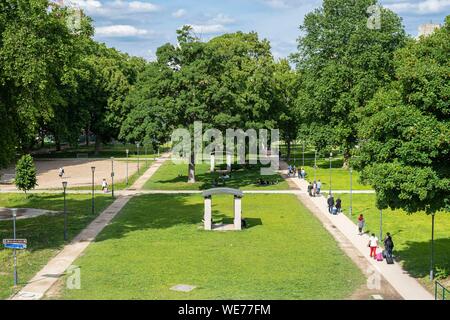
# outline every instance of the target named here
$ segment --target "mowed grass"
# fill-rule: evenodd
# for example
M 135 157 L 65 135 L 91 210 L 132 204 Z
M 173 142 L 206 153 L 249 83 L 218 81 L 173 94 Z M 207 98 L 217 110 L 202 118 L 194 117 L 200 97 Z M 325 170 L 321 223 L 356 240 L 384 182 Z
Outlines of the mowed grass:
M 422 282 L 432 290 L 434 285 L 428 280 L 430 267 L 431 245 L 431 216 L 424 213 L 417 213 L 409 215 L 401 210 L 394 210 L 387 209 L 383 211 L 382 221 L 383 233 L 389 232 L 392 234 L 395 245 L 394 254 L 399 260 L 405 269 L 413 276 L 422 280 Z M 450 213 L 441 212 L 436 214 L 435 219 L 435 264 L 438 269 L 446 270 L 446 274 L 450 274 Z M 353 194 L 353 219 L 355 223 L 359 214 L 363 214 L 366 221 L 366 231 L 375 233 L 378 238 L 380 229 L 380 212 L 375 205 L 375 195 L 371 194 Z M 334 195 L 342 199 L 348 212 L 349 194 Z M 447 281 L 449 286 L 450 281 Z
M 203 200 L 200 196 L 146 195 L 133 198 L 114 221 L 104 229 L 97 239 L 74 264 L 81 267 L 81 290 L 62 289 L 62 298 L 67 299 L 343 299 L 349 297 L 365 280 L 361 272 L 339 248 L 337 244 L 316 219 L 291 195 L 246 195 L 243 199 L 243 214 L 250 226 L 247 230 L 223 232 L 203 230 L 201 222 L 203 214 Z M 214 221 L 232 220 L 232 196 L 214 196 L 213 201 Z M 169 289 L 178 284 L 193 285 L 197 288 L 190 292 L 176 292 Z
M 220 177 L 219 172 L 209 173 L 210 166 L 207 164 L 196 164 L 196 183 L 187 183 L 188 164 L 175 164 L 172 162 L 168 161 L 163 164 L 147 183 L 144 185 L 144 189 L 163 190 L 202 190 L 212 188 L 212 181 Z M 260 167 L 255 165 L 244 167 L 235 164 L 231 173 L 231 178 L 226 180 L 225 187 L 236 188 L 247 190 L 249 189 L 258 190 L 286 190 L 290 188 L 287 183 L 281 176 L 277 174 L 266 176 L 261 176 L 260 171 Z M 269 181 L 278 181 L 278 183 L 271 185 L 260 185 L 257 183 L 259 178 Z M 222 169 L 226 169 L 224 165 Z
M 63 201 L 62 194 L 31 195 L 27 197 L 21 194 L 0 194 L 0 207 L 38 208 L 61 212 L 54 215 L 45 215 L 28 219 L 18 219 L 16 223 L 16 230 L 17 238 L 24 238 L 28 240 L 28 248 L 24 250 L 17 250 L 19 284 L 18 288 L 13 289 L 13 250 L 0 248 L 0 299 L 5 299 L 18 290 L 40 270 L 64 245 L 63 232 L 64 228 Z M 67 195 L 68 225 L 68 239 L 70 240 L 83 229 L 107 206 L 112 202 L 110 197 L 100 195 L 95 197 L 95 216 L 91 215 L 91 195 Z M 0 224 L 0 239 L 13 238 L 13 222 L 2 220 Z

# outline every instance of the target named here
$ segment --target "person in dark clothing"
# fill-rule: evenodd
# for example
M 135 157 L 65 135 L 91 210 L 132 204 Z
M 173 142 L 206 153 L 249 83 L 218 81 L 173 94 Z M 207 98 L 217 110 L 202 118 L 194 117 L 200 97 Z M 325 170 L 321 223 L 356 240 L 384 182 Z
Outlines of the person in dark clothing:
M 308 187 L 308 193 L 310 197 L 312 197 L 312 193 L 313 187 L 312 183 L 309 183 L 307 189 Z
M 385 234 L 387 235 L 386 236 L 384 240 L 384 247 L 386 251 L 386 254 L 390 257 L 392 257 L 393 253 L 394 244 L 391 236 L 389 232 Z
M 328 197 L 327 201 L 329 213 L 332 213 L 332 210 L 335 204 L 334 197 L 330 194 Z
M 337 212 L 340 213 L 341 211 L 342 206 L 341 204 L 341 200 L 339 197 L 336 201 L 336 205 L 335 205 L 337 209 Z

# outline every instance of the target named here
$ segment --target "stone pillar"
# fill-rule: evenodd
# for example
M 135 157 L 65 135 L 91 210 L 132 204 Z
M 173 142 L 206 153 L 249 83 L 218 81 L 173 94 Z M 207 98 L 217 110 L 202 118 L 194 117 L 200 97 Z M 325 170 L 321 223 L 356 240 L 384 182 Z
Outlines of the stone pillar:
M 215 170 L 215 156 L 216 155 L 212 154 L 210 156 L 210 172 L 214 172 Z
M 226 155 L 227 171 L 230 172 L 231 172 L 232 156 L 232 155 L 227 153 Z
M 234 198 L 234 224 L 235 230 L 241 230 L 241 218 L 242 220 L 241 213 L 241 198 L 236 196 Z
M 212 216 L 212 200 L 211 196 L 204 198 L 204 229 L 207 230 L 211 230 L 212 228 L 211 222 Z

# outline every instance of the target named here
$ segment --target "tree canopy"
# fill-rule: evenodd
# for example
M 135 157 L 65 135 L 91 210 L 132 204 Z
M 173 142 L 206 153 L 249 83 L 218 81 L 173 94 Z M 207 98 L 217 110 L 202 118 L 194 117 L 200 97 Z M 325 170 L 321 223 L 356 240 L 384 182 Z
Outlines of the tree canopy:
M 355 152 L 358 157 L 357 165 L 362 171 L 364 180 L 372 185 L 377 192 L 377 199 L 379 207 L 403 208 L 409 212 L 422 210 L 432 213 L 443 209 L 450 210 L 450 121 L 450 105 L 448 99 L 450 92 L 450 15 L 444 26 L 433 34 L 417 41 L 411 41 L 403 48 L 396 52 L 394 61 L 395 69 L 395 80 L 379 90 L 369 104 L 363 115 L 365 120 L 361 122 L 359 131 L 361 140 L 360 149 Z

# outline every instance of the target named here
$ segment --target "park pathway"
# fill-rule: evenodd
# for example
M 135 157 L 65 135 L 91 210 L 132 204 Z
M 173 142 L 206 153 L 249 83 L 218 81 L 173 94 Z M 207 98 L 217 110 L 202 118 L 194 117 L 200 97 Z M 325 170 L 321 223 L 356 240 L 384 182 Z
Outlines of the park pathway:
M 142 188 L 145 183 L 159 168 L 168 158 L 168 154 L 164 154 L 161 158 L 154 162 L 150 167 L 130 188 L 128 193 L 118 194 L 116 200 L 108 207 L 78 235 L 68 244 L 37 273 L 28 283 L 24 288 L 10 298 L 10 300 L 36 300 L 41 299 L 50 288 L 64 275 L 66 271 L 87 247 L 94 241 L 96 237 L 122 209 L 134 195 L 138 194 L 138 190 Z
M 313 197 L 309 197 L 307 190 L 308 183 L 304 180 L 293 177 L 291 178 L 286 178 L 291 184 L 295 184 L 300 191 L 302 195 L 299 199 L 308 207 L 312 204 L 317 208 L 323 218 L 337 228 L 359 252 L 363 256 L 364 256 L 372 267 L 383 276 L 386 281 L 406 300 L 434 300 L 434 298 L 416 279 L 412 277 L 397 263 L 393 265 L 388 265 L 385 261 L 379 262 L 369 257 L 369 252 L 367 246 L 369 236 L 365 234 L 361 236 L 358 233 L 356 224 L 344 214 L 334 215 L 329 214 L 326 198 L 322 196 Z M 287 170 L 281 170 L 281 173 L 287 175 Z M 283 168 L 288 167 L 284 163 Z

